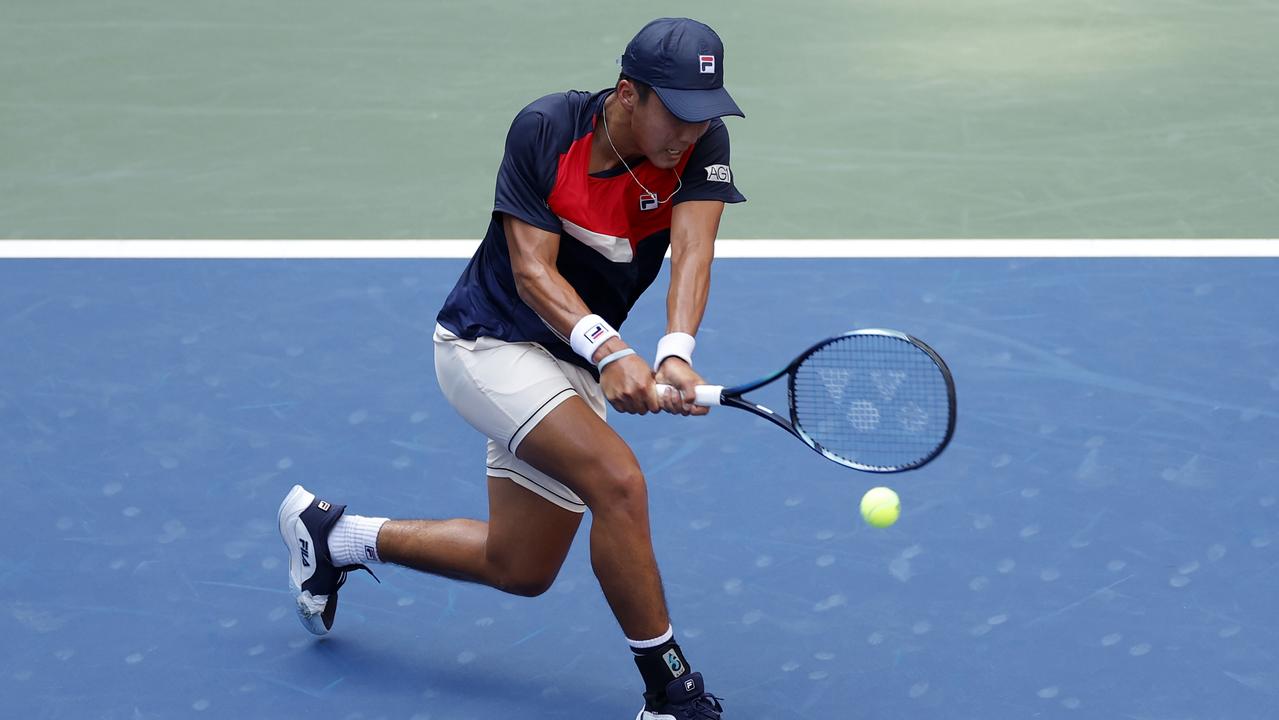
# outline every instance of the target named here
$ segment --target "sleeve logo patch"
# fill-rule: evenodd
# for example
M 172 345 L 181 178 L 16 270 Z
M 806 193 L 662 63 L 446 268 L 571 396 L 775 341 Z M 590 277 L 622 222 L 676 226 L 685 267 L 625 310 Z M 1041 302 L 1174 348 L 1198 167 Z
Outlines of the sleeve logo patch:
M 728 165 L 716 164 L 704 168 L 707 173 L 707 181 L 722 182 L 732 182 L 731 170 Z

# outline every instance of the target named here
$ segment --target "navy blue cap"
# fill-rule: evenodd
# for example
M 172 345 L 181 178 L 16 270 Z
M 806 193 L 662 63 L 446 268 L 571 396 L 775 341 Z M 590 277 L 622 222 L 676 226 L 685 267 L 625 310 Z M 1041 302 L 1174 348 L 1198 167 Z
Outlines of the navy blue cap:
M 622 73 L 652 87 L 667 109 L 678 118 L 686 122 L 700 122 L 727 115 L 746 117 L 723 87 L 724 63 L 723 44 L 718 35 L 707 25 L 687 18 L 660 18 L 649 23 L 630 41 L 620 61 Z

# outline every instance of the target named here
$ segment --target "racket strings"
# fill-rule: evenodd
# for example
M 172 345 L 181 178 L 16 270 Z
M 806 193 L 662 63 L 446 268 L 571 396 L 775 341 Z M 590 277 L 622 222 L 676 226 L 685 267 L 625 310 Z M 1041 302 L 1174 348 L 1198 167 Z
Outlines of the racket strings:
M 899 469 L 911 466 L 931 456 L 947 436 L 950 419 L 950 401 L 946 376 L 928 354 L 904 338 L 868 334 L 844 337 L 825 346 L 804 360 L 794 373 L 791 402 L 796 426 L 827 452 L 853 463 L 879 469 Z

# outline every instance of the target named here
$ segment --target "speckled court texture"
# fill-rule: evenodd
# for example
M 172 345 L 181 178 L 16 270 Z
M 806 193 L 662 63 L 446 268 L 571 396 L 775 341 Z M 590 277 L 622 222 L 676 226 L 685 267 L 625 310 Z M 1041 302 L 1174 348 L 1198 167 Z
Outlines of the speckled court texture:
M 655 540 L 677 632 L 691 661 L 725 702 L 727 719 L 1018 718 L 1265 719 L 1279 706 L 1279 359 L 1279 261 L 1149 260 L 727 260 L 716 263 L 712 303 L 699 339 L 698 368 L 714 382 L 742 382 L 778 368 L 811 341 L 855 327 L 895 327 L 923 337 L 951 363 L 961 406 L 955 442 L 941 458 L 921 471 L 883 478 L 839 468 L 750 415 L 721 408 L 706 418 L 612 417 L 649 476 Z M 0 715 L 7 718 L 364 718 L 456 720 L 580 718 L 630 720 L 639 706 L 639 676 L 589 569 L 585 528 L 553 589 L 535 600 L 382 566 L 380 586 L 362 574 L 346 585 L 334 633 L 321 640 L 306 633 L 293 616 L 275 507 L 295 481 L 367 515 L 484 517 L 483 440 L 449 408 L 436 386 L 429 339 L 434 316 L 462 261 L 0 261 Z M 862 492 L 883 482 L 900 491 L 905 514 L 887 531 L 865 527 L 855 513 Z M 662 279 L 624 328 L 631 342 L 650 349 L 664 327 Z

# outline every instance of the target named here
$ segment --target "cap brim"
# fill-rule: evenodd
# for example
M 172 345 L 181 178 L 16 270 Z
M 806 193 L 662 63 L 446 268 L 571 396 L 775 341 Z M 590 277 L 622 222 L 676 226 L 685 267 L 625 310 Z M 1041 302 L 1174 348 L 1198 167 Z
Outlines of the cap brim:
M 744 114 L 724 88 L 686 90 L 652 87 L 667 109 L 680 120 L 687 122 L 703 122 L 714 118 L 731 115 L 745 118 Z

